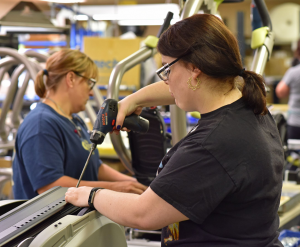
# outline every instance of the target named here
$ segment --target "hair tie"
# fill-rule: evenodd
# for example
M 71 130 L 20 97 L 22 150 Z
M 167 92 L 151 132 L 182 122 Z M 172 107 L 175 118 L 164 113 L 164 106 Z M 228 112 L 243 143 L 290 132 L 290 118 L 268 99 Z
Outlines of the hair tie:
M 49 76 L 47 69 L 44 69 L 43 72 L 44 75 Z
M 240 70 L 238 74 L 238 75 L 242 77 L 244 73 L 245 69 L 246 68 L 244 68 Z
M 46 89 L 47 89 L 47 85 L 46 84 L 47 78 L 49 75 L 47 69 L 43 69 L 43 78 L 42 76 L 43 80 L 43 83 Z

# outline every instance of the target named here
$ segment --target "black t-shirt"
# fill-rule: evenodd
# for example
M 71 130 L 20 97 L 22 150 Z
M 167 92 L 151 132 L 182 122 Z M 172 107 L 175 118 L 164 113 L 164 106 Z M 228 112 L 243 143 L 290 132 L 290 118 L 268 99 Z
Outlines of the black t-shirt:
M 162 246 L 196 246 L 215 247 L 219 246 L 260 247 L 283 246 L 278 240 L 279 219 L 277 213 L 280 200 L 282 181 L 282 175 L 284 160 L 283 151 L 279 135 L 273 119 L 270 114 L 263 116 L 256 116 L 251 109 L 247 108 L 242 98 L 233 103 L 206 114 L 202 114 L 197 126 L 168 152 L 163 159 L 158 170 L 159 174 L 150 186 L 155 193 L 190 219 L 188 220 L 170 225 L 162 229 Z

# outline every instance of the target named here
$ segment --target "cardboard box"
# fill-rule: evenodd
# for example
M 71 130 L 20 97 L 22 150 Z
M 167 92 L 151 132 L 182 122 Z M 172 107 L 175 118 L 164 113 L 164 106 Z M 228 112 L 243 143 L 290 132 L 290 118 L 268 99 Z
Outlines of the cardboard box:
M 271 57 L 269 61 L 266 64 L 265 70 L 265 74 L 268 76 L 284 76 L 285 73 L 291 65 L 289 64 L 290 58 L 281 58 Z
M 88 37 L 84 37 L 84 50 L 83 52 L 93 59 L 99 69 L 99 78 L 98 85 L 108 85 L 110 76 L 113 69 L 117 63 L 126 58 L 132 54 L 140 49 L 142 38 L 129 39 L 111 38 Z M 137 65 L 129 70 L 125 73 L 122 79 L 121 85 L 130 86 L 135 86 L 137 91 L 140 87 L 140 65 Z
M 270 60 L 266 62 L 264 73 L 265 76 L 271 76 L 282 77 L 290 66 L 291 66 L 291 58 L 289 57 L 271 57 Z M 248 71 L 249 70 L 250 70 L 252 66 L 253 59 L 254 58 L 250 56 L 246 56 L 244 60 L 244 65 Z

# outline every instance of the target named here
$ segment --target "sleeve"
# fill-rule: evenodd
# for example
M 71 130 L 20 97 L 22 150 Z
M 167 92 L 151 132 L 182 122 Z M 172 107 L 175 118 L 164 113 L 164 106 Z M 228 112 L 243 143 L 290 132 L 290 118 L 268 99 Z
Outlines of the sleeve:
M 188 141 L 181 145 L 171 157 L 166 165 L 151 184 L 150 187 L 155 193 L 182 213 L 191 220 L 199 224 L 203 223 L 206 218 L 234 188 L 234 183 L 224 169 L 214 157 L 199 144 L 192 141 Z
M 53 136 L 41 133 L 35 135 L 29 139 L 23 144 L 21 149 L 21 153 L 26 171 L 33 187 L 35 191 L 55 181 L 64 175 L 64 157 L 63 148 L 61 143 L 58 139 Z
M 295 67 L 291 67 L 293 68 L 289 68 L 284 75 L 282 79 L 282 82 L 283 80 L 285 84 L 290 87 L 294 80 L 298 78 L 298 75 L 295 75 L 294 70 L 295 72 Z

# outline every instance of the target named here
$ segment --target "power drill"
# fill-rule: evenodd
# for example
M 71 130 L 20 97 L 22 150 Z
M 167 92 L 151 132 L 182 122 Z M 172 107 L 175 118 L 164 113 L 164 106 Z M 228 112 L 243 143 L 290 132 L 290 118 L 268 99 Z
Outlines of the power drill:
M 98 144 L 102 144 L 107 133 L 112 131 L 114 128 L 118 111 L 118 104 L 116 100 L 112 99 L 106 99 L 101 106 L 101 108 L 97 114 L 97 118 L 93 127 L 93 130 L 90 136 L 91 142 L 96 145 Z M 122 127 L 126 127 L 132 131 L 146 133 L 149 128 L 149 121 L 146 119 L 135 114 L 126 117 Z
M 101 106 L 101 108 L 98 113 L 97 118 L 93 127 L 93 130 L 90 136 L 90 140 L 92 143 L 91 150 L 88 157 L 79 179 L 76 187 L 78 187 L 84 173 L 87 165 L 92 154 L 98 144 L 102 144 L 107 133 L 113 131 L 116 123 L 116 119 L 118 112 L 118 102 L 113 99 L 106 99 Z M 132 131 L 144 133 L 148 132 L 149 126 L 149 121 L 146 119 L 135 114 L 131 114 L 130 116 L 125 117 L 124 122 L 122 127 L 126 127 L 128 129 Z

